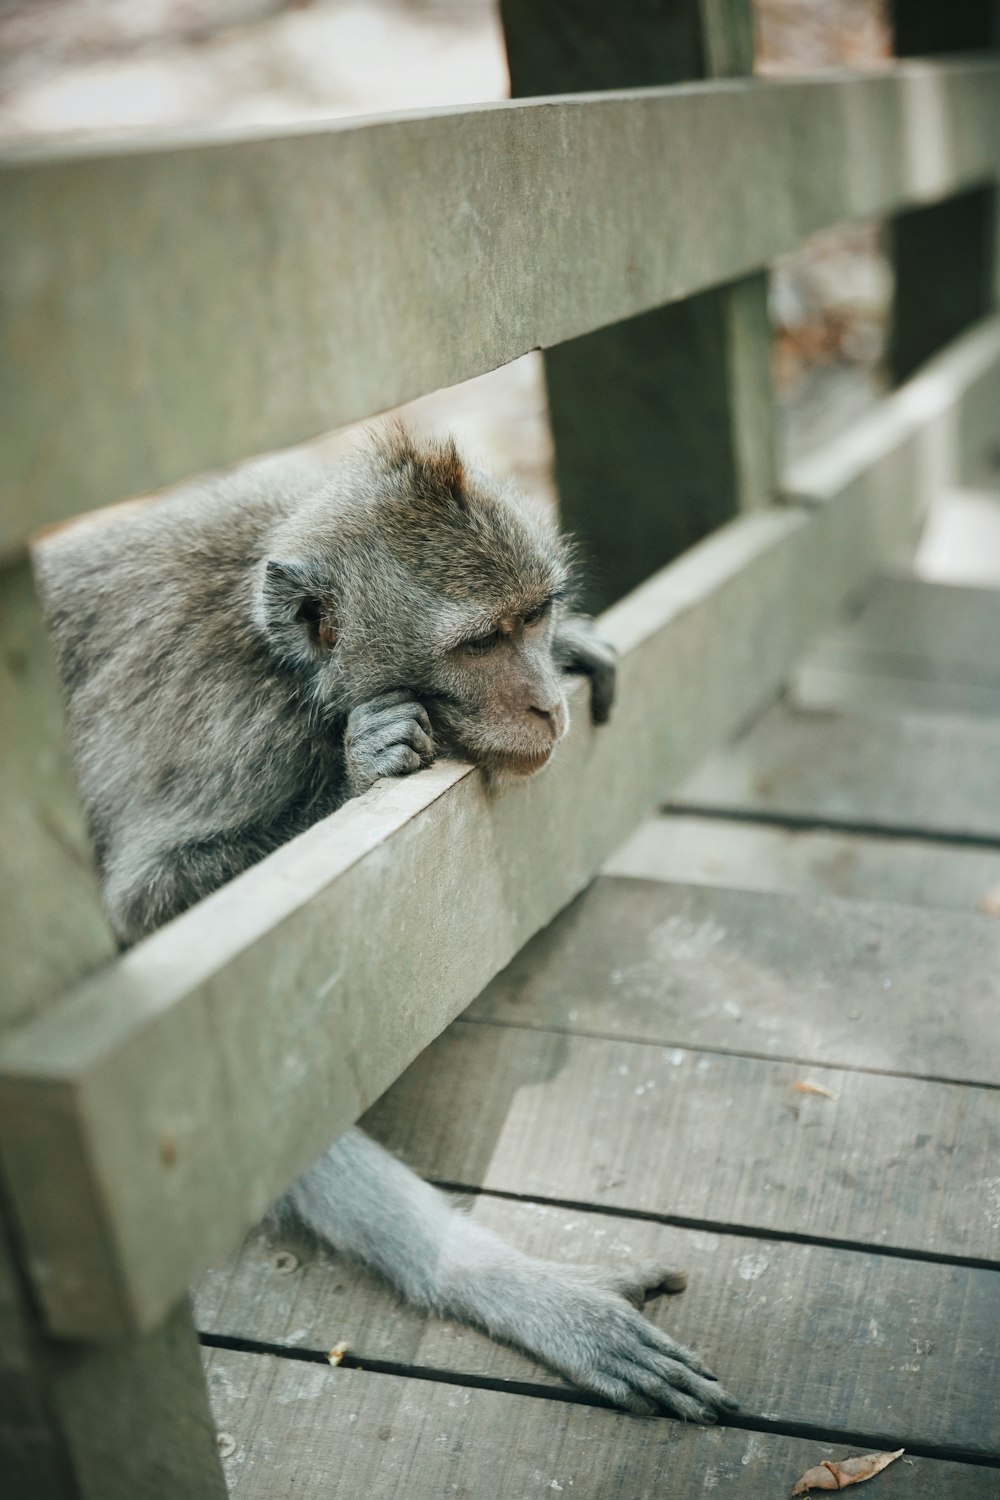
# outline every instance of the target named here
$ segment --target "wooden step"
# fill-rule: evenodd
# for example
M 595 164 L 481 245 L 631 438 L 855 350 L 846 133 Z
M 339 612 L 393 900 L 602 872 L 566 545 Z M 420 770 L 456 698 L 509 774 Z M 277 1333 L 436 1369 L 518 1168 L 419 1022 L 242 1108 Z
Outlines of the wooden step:
M 863 831 L 892 831 L 977 844 L 1000 845 L 1000 721 L 946 717 L 798 711 L 781 702 L 770 709 L 736 742 L 707 760 L 671 801 L 672 809 L 754 817 L 765 821 L 852 828 Z
M 921 713 L 1000 717 L 1000 590 L 953 586 L 902 576 L 880 578 L 855 616 L 825 633 L 792 675 L 789 697 L 798 707 L 855 709 L 878 714 Z
M 697 817 L 666 813 L 646 821 L 604 866 L 605 874 L 795 894 L 902 903 L 1000 915 L 1000 851 L 950 845 L 925 840 L 820 829 L 799 828 L 721 817 Z

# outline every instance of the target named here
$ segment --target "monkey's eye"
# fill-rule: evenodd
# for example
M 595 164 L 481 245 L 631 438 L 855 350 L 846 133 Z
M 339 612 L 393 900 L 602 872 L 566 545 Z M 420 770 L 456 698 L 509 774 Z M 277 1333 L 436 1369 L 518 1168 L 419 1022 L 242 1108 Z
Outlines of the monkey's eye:
M 498 644 L 501 638 L 501 633 L 498 629 L 483 636 L 466 641 L 463 649 L 467 652 L 474 655 L 482 655 L 487 653 Z
M 552 599 L 546 599 L 533 610 L 527 613 L 523 617 L 523 623 L 528 626 L 539 623 L 543 620 L 550 614 L 552 606 Z

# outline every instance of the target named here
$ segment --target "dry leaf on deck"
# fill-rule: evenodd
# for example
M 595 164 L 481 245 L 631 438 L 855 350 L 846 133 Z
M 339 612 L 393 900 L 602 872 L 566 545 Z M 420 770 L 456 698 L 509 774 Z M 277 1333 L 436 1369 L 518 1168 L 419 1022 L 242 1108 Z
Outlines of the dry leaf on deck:
M 811 1490 L 835 1491 L 868 1480 L 902 1456 L 905 1449 L 894 1451 L 855 1456 L 841 1461 L 826 1461 L 806 1472 L 793 1488 L 792 1496 L 805 1495 Z
M 793 1083 L 791 1088 L 800 1093 L 816 1095 L 836 1100 L 838 1096 L 835 1092 L 824 1086 L 811 1080 L 801 1080 Z

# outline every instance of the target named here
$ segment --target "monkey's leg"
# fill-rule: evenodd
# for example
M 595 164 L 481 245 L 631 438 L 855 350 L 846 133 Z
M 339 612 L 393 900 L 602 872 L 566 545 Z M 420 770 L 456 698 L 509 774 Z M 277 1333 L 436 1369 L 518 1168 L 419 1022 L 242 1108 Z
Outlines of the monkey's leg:
M 688 1420 L 711 1423 L 737 1406 L 694 1354 L 655 1328 L 637 1309 L 645 1293 L 670 1281 L 677 1287 L 677 1273 L 646 1264 L 631 1272 L 591 1267 L 576 1268 L 531 1258 L 465 1217 L 444 1194 L 429 1186 L 359 1130 L 350 1130 L 310 1169 L 289 1193 L 286 1203 L 321 1237 L 375 1269 L 418 1306 L 477 1325 L 495 1337 L 516 1344 L 587 1389 L 616 1404 L 641 1413 L 668 1412 Z

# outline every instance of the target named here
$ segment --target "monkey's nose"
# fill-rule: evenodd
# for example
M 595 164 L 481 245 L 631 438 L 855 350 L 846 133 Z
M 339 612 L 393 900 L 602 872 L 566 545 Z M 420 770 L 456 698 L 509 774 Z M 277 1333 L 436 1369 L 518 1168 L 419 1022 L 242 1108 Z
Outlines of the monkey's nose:
M 561 709 L 546 709 L 531 704 L 528 711 L 543 721 L 548 729 L 550 735 L 553 740 L 557 739 L 561 734 L 563 717 Z

